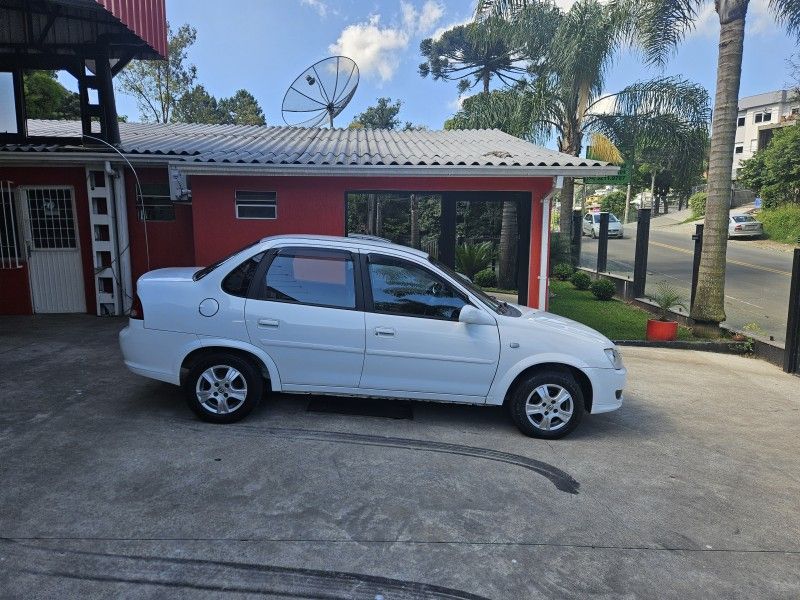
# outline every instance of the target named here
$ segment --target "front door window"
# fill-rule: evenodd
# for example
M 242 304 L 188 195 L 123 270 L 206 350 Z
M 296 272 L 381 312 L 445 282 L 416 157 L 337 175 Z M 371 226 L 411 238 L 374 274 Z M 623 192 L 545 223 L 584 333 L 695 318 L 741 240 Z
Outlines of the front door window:
M 468 301 L 447 283 L 426 269 L 402 260 L 397 260 L 387 257 L 369 257 L 369 273 L 373 299 L 373 311 L 380 313 L 456 321 L 461 309 Z

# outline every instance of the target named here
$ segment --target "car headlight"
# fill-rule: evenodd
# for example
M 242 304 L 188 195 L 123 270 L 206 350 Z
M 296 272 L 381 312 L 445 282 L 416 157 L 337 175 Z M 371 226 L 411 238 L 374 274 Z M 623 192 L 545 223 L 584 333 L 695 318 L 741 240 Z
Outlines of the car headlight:
M 611 348 L 606 348 L 604 351 L 607 357 L 613 366 L 614 369 L 622 369 L 623 365 L 621 353 L 618 351 L 616 347 Z

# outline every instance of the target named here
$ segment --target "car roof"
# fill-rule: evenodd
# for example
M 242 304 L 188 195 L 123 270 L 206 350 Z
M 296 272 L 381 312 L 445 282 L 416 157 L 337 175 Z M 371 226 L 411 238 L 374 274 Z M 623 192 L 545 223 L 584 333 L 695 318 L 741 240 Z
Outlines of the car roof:
M 303 234 L 282 234 L 263 238 L 260 242 L 270 242 L 277 241 L 293 243 L 297 243 L 303 245 L 316 242 L 324 242 L 340 244 L 344 244 L 350 247 L 369 250 L 391 250 L 410 254 L 420 258 L 429 259 L 430 255 L 427 252 L 409 247 L 396 244 L 378 237 L 368 236 L 356 236 L 352 237 Z

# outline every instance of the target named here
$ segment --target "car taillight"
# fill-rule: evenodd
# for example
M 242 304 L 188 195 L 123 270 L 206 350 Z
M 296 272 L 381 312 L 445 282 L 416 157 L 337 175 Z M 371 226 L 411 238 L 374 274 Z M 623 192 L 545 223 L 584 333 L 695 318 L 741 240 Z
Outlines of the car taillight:
M 134 299 L 130 311 L 129 316 L 131 319 L 142 320 L 144 319 L 144 314 L 142 305 L 138 294 L 134 294 Z
M 742 226 L 740 225 L 736 225 L 735 228 L 736 231 L 740 231 L 742 230 Z

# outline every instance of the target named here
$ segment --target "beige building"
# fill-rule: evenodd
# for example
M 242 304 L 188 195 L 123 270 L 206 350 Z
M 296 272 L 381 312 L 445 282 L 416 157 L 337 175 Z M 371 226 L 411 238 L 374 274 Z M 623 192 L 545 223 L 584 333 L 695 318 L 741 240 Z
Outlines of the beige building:
M 785 125 L 794 123 L 800 112 L 800 102 L 792 90 L 779 90 L 746 97 L 740 99 L 734 150 L 733 171 L 732 175 L 735 180 L 742 161 L 751 158 L 757 150 L 764 147 L 769 141 L 775 129 Z

